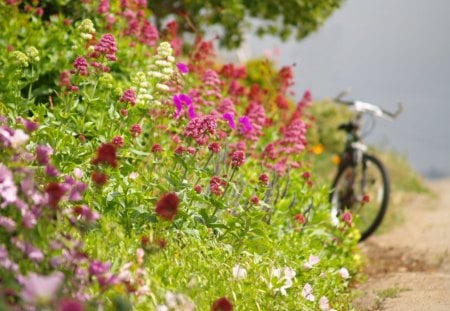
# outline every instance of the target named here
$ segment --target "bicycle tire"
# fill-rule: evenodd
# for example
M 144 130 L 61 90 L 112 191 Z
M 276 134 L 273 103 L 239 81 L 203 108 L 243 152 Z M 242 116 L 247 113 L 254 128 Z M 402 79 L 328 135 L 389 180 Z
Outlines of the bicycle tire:
M 356 165 L 348 161 L 341 164 L 337 174 L 332 184 L 332 191 L 330 195 L 330 201 L 332 205 L 332 217 L 336 218 L 346 209 L 350 210 L 355 217 L 355 223 L 361 234 L 360 241 L 364 240 L 374 233 L 376 229 L 380 226 L 387 210 L 390 192 L 390 180 L 386 169 L 380 160 L 374 156 L 364 153 L 360 164 Z M 363 183 L 367 183 L 369 178 L 374 178 L 370 182 L 375 183 L 379 183 L 381 187 L 375 197 L 370 198 L 372 202 L 364 203 L 359 199 L 366 194 L 367 190 L 354 189 L 359 170 L 361 170 L 361 174 L 366 181 L 361 180 L 361 187 L 364 187 Z M 362 220 L 362 214 L 361 209 L 370 216 L 370 220 Z M 368 177 L 368 170 L 371 170 L 370 174 L 376 174 Z M 350 175 L 350 184 L 346 175 Z M 344 190 L 341 189 L 343 183 Z

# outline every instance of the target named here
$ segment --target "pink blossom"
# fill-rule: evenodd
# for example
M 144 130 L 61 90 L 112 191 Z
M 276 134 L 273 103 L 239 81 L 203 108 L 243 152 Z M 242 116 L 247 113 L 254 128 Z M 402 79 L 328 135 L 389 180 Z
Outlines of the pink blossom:
M 136 94 L 134 90 L 132 89 L 127 89 L 122 95 L 120 99 L 120 102 L 125 102 L 130 103 L 133 107 L 136 103 Z
M 4 202 L 0 205 L 0 209 L 5 207 L 10 203 L 14 203 L 17 199 L 17 188 L 14 182 L 13 175 L 11 171 L 5 166 L 1 163 L 0 164 L 0 196 L 3 198 Z
M 216 142 L 212 142 L 214 143 L 209 144 L 208 149 L 213 153 L 219 153 L 221 148 L 220 144 Z
M 103 14 L 107 13 L 110 9 L 110 5 L 109 0 L 100 0 L 100 2 L 97 11 L 98 13 Z
M 234 120 L 234 116 L 233 113 L 224 113 L 222 117 L 223 117 L 223 119 L 227 121 L 230 128 L 232 129 L 236 129 L 236 125 Z
M 105 34 L 94 48 L 94 52 L 90 55 L 91 57 L 98 58 L 102 55 L 103 55 L 108 59 L 114 62 L 117 58 L 116 57 L 117 48 L 115 39 L 113 35 L 111 34 Z
M 73 63 L 73 66 L 78 70 L 81 75 L 86 76 L 88 75 L 88 64 L 85 58 L 80 56 L 81 57 L 77 57 Z
M 10 233 L 14 231 L 16 228 L 16 222 L 12 219 L 11 218 L 0 215 L 0 227 L 3 227 L 6 231 Z
M 142 130 L 141 126 L 139 124 L 135 124 L 131 126 L 130 131 L 133 137 L 136 137 L 141 134 Z
M 222 195 L 224 190 L 224 188 L 227 184 L 227 182 L 221 179 L 220 178 L 220 177 L 215 176 L 211 178 L 210 183 L 210 191 L 214 194 L 218 196 Z
M 341 218 L 347 225 L 351 226 L 353 217 L 352 216 L 351 212 L 347 211 L 343 213 Z
M 31 273 L 22 279 L 23 288 L 21 293 L 22 299 L 26 302 L 34 305 L 41 304 L 45 305 L 50 303 L 57 297 L 57 293 L 63 282 L 64 278 L 63 273 L 57 271 L 47 276 L 40 275 L 35 273 Z
M 344 268 L 340 268 L 338 272 L 339 272 L 340 276 L 345 279 L 351 278 L 350 277 L 349 271 L 346 268 L 342 267 Z
M 330 309 L 328 298 L 324 296 L 322 296 L 319 300 L 319 306 L 320 310 L 325 311 L 329 311 Z
M 36 159 L 39 164 L 48 164 L 49 162 L 49 156 L 53 154 L 53 150 L 50 146 L 38 145 L 36 147 Z
M 252 131 L 253 127 L 252 123 L 248 116 L 243 116 L 238 119 L 240 125 L 240 129 L 243 134 L 244 134 L 248 133 Z
M 313 294 L 312 293 L 313 289 L 311 285 L 308 283 L 306 283 L 302 290 L 302 296 L 306 299 L 310 301 L 315 301 L 315 298 Z
M 312 255 L 310 255 L 308 260 L 304 265 L 305 268 L 310 269 L 314 266 L 318 264 L 320 261 L 319 257 Z
M 234 167 L 238 167 L 242 166 L 245 161 L 245 153 L 242 151 L 238 150 L 238 151 L 233 152 L 231 159 L 231 166 Z

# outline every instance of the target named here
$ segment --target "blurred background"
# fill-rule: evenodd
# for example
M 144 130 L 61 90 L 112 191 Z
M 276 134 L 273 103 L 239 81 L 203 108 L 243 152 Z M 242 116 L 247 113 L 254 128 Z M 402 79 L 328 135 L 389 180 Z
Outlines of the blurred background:
M 256 57 L 268 54 L 281 65 L 296 64 L 295 69 L 297 99 L 307 89 L 311 89 L 315 98 L 332 97 L 344 89 L 351 88 L 349 99 L 356 99 L 379 105 L 385 109 L 394 111 L 400 101 L 404 103 L 404 111 L 395 122 L 378 119 L 374 130 L 366 141 L 378 147 L 395 150 L 404 155 L 411 161 L 412 166 L 428 178 L 450 177 L 450 18 L 450 0 L 421 1 L 417 0 L 347 0 L 325 23 L 323 27 L 300 42 L 293 40 L 284 43 L 273 37 L 264 37 L 248 36 L 242 50 L 247 57 Z

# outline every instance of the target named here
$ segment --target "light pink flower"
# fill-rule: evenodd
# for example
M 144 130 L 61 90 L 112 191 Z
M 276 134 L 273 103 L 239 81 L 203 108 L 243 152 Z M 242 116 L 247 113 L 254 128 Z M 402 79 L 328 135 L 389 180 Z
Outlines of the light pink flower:
M 339 271 L 338 271 L 342 278 L 346 279 L 350 278 L 350 276 L 349 272 L 346 268 L 342 267 L 344 268 L 339 269 Z
M 308 283 L 307 282 L 302 290 L 302 296 L 306 299 L 310 301 L 315 301 L 315 298 L 313 294 L 312 293 L 313 287 Z
M 62 272 L 57 271 L 47 276 L 41 275 L 35 273 L 31 273 L 27 275 L 28 276 L 22 279 L 23 287 L 21 294 L 23 300 L 28 303 L 35 305 L 37 304 L 44 305 L 48 304 L 54 300 L 58 291 L 62 284 L 64 279 L 64 276 Z
M 330 311 L 329 302 L 327 297 L 323 296 L 319 299 L 319 306 L 320 310 L 325 311 Z
M 304 265 L 305 268 L 310 269 L 315 265 L 319 263 L 320 261 L 319 257 L 312 255 L 310 255 L 308 260 Z

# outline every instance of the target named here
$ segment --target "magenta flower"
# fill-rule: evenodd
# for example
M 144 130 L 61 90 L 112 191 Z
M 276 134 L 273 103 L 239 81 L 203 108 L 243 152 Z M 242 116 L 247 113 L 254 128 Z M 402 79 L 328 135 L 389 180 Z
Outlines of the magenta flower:
M 112 144 L 119 148 L 124 146 L 125 142 L 123 137 L 121 136 L 115 136 L 112 140 Z
M 252 131 L 253 128 L 252 123 L 248 116 L 244 116 L 238 119 L 240 125 L 240 129 L 243 134 L 244 132 L 244 134 L 249 132 Z
M 234 114 L 232 113 L 225 113 L 222 115 L 223 119 L 227 121 L 230 128 L 235 129 L 236 129 L 236 125 L 234 119 Z
M 161 145 L 156 143 L 156 144 L 153 145 L 151 149 L 151 152 L 154 153 L 158 153 L 162 152 L 162 147 Z
M 341 218 L 347 225 L 351 226 L 353 217 L 352 216 L 351 212 L 347 211 L 343 213 Z
M 214 194 L 218 196 L 222 195 L 224 190 L 224 187 L 227 186 L 227 182 L 221 179 L 217 176 L 215 176 L 211 178 L 210 183 L 210 191 Z
M 36 131 L 38 129 L 39 125 L 38 123 L 33 121 L 27 120 L 25 120 L 24 123 L 26 130 L 30 133 Z
M 181 63 L 177 63 L 177 65 L 176 65 L 180 72 L 184 74 L 187 74 L 189 71 L 189 69 L 187 65 L 183 63 L 179 62 Z
M 84 311 L 85 309 L 83 305 L 80 301 L 73 299 L 65 298 L 60 302 L 58 307 L 58 311 Z
M 64 277 L 63 273 L 57 271 L 47 276 L 40 275 L 35 273 L 31 273 L 24 277 L 22 281 L 23 287 L 21 294 L 22 299 L 27 303 L 34 305 L 48 305 L 57 297 L 57 293 L 63 283 Z
M 175 116 L 176 120 L 181 114 L 183 109 L 183 107 L 187 107 L 189 119 L 192 119 L 196 117 L 195 111 L 191 97 L 185 94 L 178 94 L 173 96 L 173 101 L 176 109 Z
M 0 227 L 3 227 L 6 231 L 10 233 L 14 231 L 16 228 L 16 222 L 12 219 L 8 217 L 2 216 L 0 214 Z

